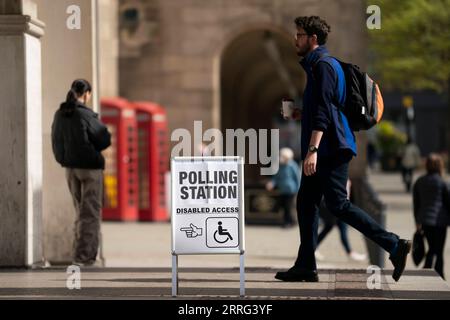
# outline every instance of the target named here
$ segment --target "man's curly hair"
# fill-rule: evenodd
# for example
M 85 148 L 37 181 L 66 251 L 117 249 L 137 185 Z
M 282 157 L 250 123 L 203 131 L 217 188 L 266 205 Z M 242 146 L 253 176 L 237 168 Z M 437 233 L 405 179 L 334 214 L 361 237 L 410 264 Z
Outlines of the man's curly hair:
M 324 45 L 327 41 L 328 35 L 331 31 L 331 27 L 327 23 L 326 21 L 317 16 L 304 16 L 295 18 L 295 23 L 297 27 L 304 29 L 307 34 L 311 36 L 315 34 L 317 35 L 318 43 L 320 45 Z

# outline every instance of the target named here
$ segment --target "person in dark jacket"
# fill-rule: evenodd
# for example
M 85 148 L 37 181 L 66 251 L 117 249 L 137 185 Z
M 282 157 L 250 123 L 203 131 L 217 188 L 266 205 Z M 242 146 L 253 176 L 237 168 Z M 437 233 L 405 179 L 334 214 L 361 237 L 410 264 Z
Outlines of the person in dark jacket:
M 86 80 L 75 80 L 67 96 L 66 102 L 62 103 L 55 115 L 52 127 L 52 148 L 56 160 L 62 167 L 66 168 L 66 177 L 76 210 L 77 215 L 75 225 L 75 236 L 73 252 L 73 263 L 82 266 L 89 266 L 95 263 L 98 252 L 103 190 L 103 172 L 105 165 L 105 160 L 101 152 L 111 145 L 111 136 L 106 127 L 99 119 L 98 115 L 86 106 L 91 97 L 92 87 Z
M 276 273 L 275 278 L 284 281 L 294 281 L 317 282 L 318 278 L 315 254 L 318 236 L 318 208 L 323 196 L 328 210 L 339 219 L 355 228 L 388 252 L 394 267 L 393 278 L 397 282 L 403 273 L 411 246 L 411 241 L 399 238 L 396 234 L 388 232 L 365 212 L 351 203 L 348 198 L 346 187 L 348 176 L 349 163 L 356 154 L 356 141 L 347 119 L 338 105 L 344 105 L 346 98 L 346 84 L 344 72 L 338 61 L 330 56 L 325 46 L 330 28 L 326 22 L 316 15 L 309 17 L 299 17 L 295 20 L 296 28 L 295 43 L 298 55 L 303 57 L 301 64 L 307 75 L 307 83 L 303 99 L 303 111 L 297 110 L 292 114 L 294 119 L 302 119 L 302 146 L 303 174 L 297 200 L 297 212 L 300 230 L 300 238 L 301 242 L 295 264 L 289 270 Z
M 424 268 L 432 268 L 435 257 L 434 269 L 444 280 L 444 257 L 443 253 L 445 246 L 447 227 L 450 221 L 450 197 L 448 188 L 442 177 L 444 167 L 442 157 L 436 154 L 431 154 L 427 157 L 426 164 L 427 174 L 418 178 L 413 187 L 413 198 L 414 216 L 418 232 L 423 232 L 428 244 L 428 250 L 425 263 Z

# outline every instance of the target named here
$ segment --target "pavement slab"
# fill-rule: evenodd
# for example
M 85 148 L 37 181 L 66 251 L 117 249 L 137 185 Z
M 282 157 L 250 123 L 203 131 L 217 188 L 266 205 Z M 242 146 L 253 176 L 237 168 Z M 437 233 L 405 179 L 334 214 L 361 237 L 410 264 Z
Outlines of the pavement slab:
M 450 287 L 431 270 L 425 270 L 406 272 L 399 282 L 395 283 L 390 277 L 391 270 L 382 270 L 380 289 L 369 289 L 367 285 L 368 274 L 366 270 L 324 269 L 319 271 L 319 283 L 284 283 L 273 278 L 277 269 L 265 268 L 249 268 L 246 272 L 246 297 L 239 298 L 239 273 L 237 269 L 229 268 L 181 268 L 179 274 L 179 296 L 175 299 L 190 300 L 214 300 L 229 299 L 252 300 L 384 300 L 409 299 L 441 299 L 450 300 Z M 68 275 L 65 268 L 50 268 L 39 270 L 0 270 L 0 299 L 58 299 L 80 300 L 103 299 L 145 299 L 156 300 L 160 299 L 175 300 L 171 295 L 171 268 L 113 268 L 81 269 L 81 290 L 69 290 L 66 285 Z

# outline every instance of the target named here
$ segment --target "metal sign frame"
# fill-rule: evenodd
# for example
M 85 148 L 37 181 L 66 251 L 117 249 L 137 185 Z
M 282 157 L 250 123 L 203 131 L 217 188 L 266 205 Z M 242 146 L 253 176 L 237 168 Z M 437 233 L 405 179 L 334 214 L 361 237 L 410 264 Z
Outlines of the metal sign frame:
M 220 248 L 208 248 L 204 250 L 177 252 L 175 238 L 175 229 L 176 223 L 175 202 L 176 194 L 174 189 L 176 176 L 172 173 L 171 180 L 171 240 L 172 262 L 172 296 L 175 297 L 178 295 L 178 286 L 179 282 L 178 277 L 178 255 L 199 255 L 222 254 L 240 254 L 240 296 L 245 297 L 245 223 L 244 188 L 244 159 L 241 157 L 206 157 L 173 157 L 171 160 L 171 171 L 174 172 L 173 168 L 176 163 L 185 162 L 203 162 L 207 161 L 228 162 L 237 162 L 238 166 L 238 188 L 239 210 L 238 214 L 239 224 L 238 228 L 239 236 L 239 244 L 238 248 L 233 250 Z

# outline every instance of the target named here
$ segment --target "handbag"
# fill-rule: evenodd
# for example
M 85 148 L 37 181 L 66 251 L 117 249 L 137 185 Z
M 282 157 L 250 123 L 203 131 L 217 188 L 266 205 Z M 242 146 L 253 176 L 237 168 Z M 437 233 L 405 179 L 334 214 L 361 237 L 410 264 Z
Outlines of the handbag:
M 424 258 L 425 254 L 425 250 L 424 237 L 422 232 L 420 231 L 416 231 L 413 238 L 413 242 L 412 255 L 414 263 L 417 267 L 421 263 Z

